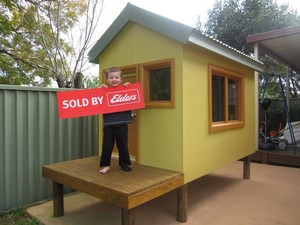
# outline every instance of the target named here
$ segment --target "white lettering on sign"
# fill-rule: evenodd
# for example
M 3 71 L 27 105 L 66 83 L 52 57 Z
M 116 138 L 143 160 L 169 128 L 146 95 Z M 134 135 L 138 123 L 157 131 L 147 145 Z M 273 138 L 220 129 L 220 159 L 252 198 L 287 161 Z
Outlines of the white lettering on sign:
M 92 101 L 92 105 L 95 105 L 102 104 L 103 98 L 103 96 L 99 97 L 92 97 L 91 99 Z
M 135 101 L 137 97 L 136 95 L 130 95 L 126 94 L 123 96 L 120 94 L 116 94 L 111 98 L 110 102 L 113 103 L 127 102 L 131 101 Z
M 62 102 L 63 106 L 63 109 L 72 108 L 80 107 L 84 107 L 88 105 L 89 104 L 89 100 L 87 98 L 84 98 L 80 99 L 75 99 L 69 100 L 65 100 Z

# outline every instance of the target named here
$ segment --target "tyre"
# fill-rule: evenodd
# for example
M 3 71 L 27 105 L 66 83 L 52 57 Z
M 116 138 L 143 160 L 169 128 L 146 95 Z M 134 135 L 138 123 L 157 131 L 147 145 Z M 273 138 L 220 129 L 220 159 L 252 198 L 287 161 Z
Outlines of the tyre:
M 275 145 L 271 143 L 269 143 L 263 142 L 259 144 L 259 149 L 262 150 L 276 150 L 276 145 Z
M 280 140 L 278 144 L 278 148 L 281 150 L 283 150 L 287 149 L 288 141 L 285 139 L 281 139 L 283 140 Z

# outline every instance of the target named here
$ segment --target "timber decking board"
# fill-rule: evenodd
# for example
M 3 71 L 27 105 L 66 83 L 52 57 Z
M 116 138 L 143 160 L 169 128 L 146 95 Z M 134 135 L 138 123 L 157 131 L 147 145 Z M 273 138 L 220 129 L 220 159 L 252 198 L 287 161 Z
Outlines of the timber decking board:
M 161 195 L 184 185 L 183 173 L 134 164 L 133 163 L 131 172 L 125 172 L 120 169 L 117 159 L 112 159 L 111 170 L 106 174 L 99 174 L 99 156 L 96 157 L 92 157 L 56 163 L 43 166 L 43 176 L 52 180 L 55 182 L 68 186 L 80 191 L 91 195 L 124 208 L 129 209 L 137 206 L 155 198 Z

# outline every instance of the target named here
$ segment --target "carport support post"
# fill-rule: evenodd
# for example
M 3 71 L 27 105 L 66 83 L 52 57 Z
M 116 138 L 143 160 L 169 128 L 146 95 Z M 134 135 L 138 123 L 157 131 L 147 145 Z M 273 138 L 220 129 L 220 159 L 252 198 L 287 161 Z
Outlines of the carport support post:
M 53 213 L 54 217 L 59 217 L 64 215 L 64 207 L 63 190 L 63 185 L 54 181 L 53 182 Z
M 243 158 L 243 179 L 250 179 L 250 163 L 251 165 L 250 160 L 251 162 L 250 158 L 250 155 L 249 155 Z
M 185 184 L 184 185 L 178 188 L 177 191 L 177 221 L 182 222 L 187 222 L 187 218 L 188 202 L 188 186 L 189 185 Z

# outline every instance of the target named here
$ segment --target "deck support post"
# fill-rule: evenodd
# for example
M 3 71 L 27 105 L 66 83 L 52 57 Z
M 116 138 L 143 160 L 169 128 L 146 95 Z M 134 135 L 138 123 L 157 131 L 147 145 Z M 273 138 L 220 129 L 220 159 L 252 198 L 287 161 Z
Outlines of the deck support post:
M 250 179 L 250 163 L 251 165 L 250 160 L 250 155 L 249 155 L 243 158 L 243 179 Z
M 60 217 L 64 215 L 64 207 L 63 190 L 63 185 L 54 181 L 53 182 L 53 213 L 54 217 Z
M 122 212 L 122 225 L 134 225 L 135 223 L 134 207 L 133 209 L 127 209 L 121 208 Z
M 178 188 L 177 189 L 177 221 L 182 222 L 182 223 L 187 222 L 187 218 L 188 202 L 188 186 L 189 185 L 185 184 L 184 185 Z

